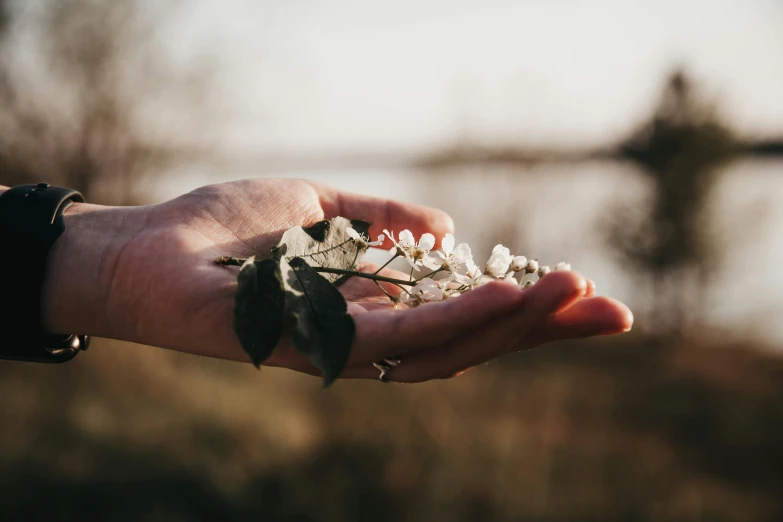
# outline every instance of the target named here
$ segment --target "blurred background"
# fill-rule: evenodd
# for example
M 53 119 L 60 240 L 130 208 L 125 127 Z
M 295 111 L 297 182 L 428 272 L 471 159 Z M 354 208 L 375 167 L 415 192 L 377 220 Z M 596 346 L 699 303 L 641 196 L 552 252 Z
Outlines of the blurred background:
M 71 520 L 92 514 L 97 520 L 496 521 L 783 521 L 783 274 L 778 270 L 783 248 L 783 5 L 779 0 L 598 2 L 493 0 L 306 1 L 0 0 L 0 183 L 7 185 L 43 180 L 81 189 L 90 201 L 111 204 L 157 203 L 207 183 L 252 177 L 307 177 L 349 190 L 441 207 L 455 218 L 458 240 L 469 242 L 481 258 L 496 242 L 552 265 L 563 259 L 596 281 L 598 291 L 627 301 L 637 317 L 633 333 L 616 338 L 565 343 L 500 359 L 454 380 L 411 386 L 383 386 L 373 382 L 342 382 L 321 393 L 319 380 L 278 369 L 264 369 L 99 339 L 86 354 L 59 367 L 0 362 L 0 520 Z

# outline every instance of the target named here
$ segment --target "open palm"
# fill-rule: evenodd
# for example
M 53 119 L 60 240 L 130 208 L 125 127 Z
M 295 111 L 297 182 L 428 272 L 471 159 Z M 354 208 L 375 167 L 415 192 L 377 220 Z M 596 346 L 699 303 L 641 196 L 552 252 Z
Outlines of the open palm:
M 373 238 L 385 228 L 393 230 L 411 229 L 415 235 L 431 231 L 437 238 L 452 230 L 452 220 L 441 211 L 343 192 L 313 182 L 298 180 L 247 180 L 204 187 L 163 204 L 129 210 L 123 235 L 114 242 L 115 256 L 107 311 L 115 330 L 128 340 L 215 357 L 249 361 L 233 330 L 233 311 L 237 269 L 215 265 L 212 260 L 221 255 L 240 257 L 267 255 L 287 229 L 340 215 L 371 222 Z M 389 374 L 393 381 L 412 382 L 448 377 L 507 352 L 529 348 L 558 339 L 617 333 L 630 329 L 632 317 L 625 305 L 608 298 L 592 296 L 593 284 L 574 272 L 555 272 L 524 292 L 506 283 L 492 283 L 452 300 L 404 310 L 391 308 L 381 289 L 372 281 L 354 277 L 340 287 L 356 324 L 356 336 L 344 377 L 377 378 L 378 372 L 370 363 L 392 356 L 402 356 L 403 363 Z M 265 364 L 318 374 L 309 361 L 284 340 Z M 403 275 L 387 270 L 381 274 L 404 279 Z M 365 263 L 360 269 L 373 272 L 378 268 Z M 399 292 L 393 285 L 384 289 Z

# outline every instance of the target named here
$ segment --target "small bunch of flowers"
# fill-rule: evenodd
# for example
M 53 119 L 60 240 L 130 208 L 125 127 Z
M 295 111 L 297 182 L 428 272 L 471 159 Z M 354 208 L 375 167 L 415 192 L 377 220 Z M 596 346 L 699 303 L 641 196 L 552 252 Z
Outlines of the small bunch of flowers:
M 344 370 L 356 333 L 356 327 L 343 294 L 334 287 L 352 277 L 372 280 L 394 305 L 412 307 L 453 298 L 494 281 L 511 284 L 521 289 L 529 288 L 552 271 L 548 266 L 540 266 L 537 260 L 512 254 L 508 248 L 498 244 L 482 266 L 475 262 L 471 249 L 467 243 L 457 244 L 451 233 L 443 236 L 440 250 L 434 250 L 436 239 L 431 233 L 425 233 L 417 240 L 409 230 L 403 230 L 398 237 L 386 230 L 374 240 L 369 237 L 370 223 L 337 216 L 306 227 L 297 226 L 286 230 L 268 257 L 241 258 L 221 256 L 213 261 L 217 265 L 238 267 L 234 315 L 234 328 L 242 347 L 257 367 L 269 358 L 289 324 L 293 329 L 292 341 L 295 348 L 323 373 L 324 386 L 329 386 Z M 373 273 L 358 269 L 368 248 L 382 246 L 387 236 L 391 240 L 390 259 Z M 397 258 L 404 258 L 410 269 L 410 275 L 397 278 L 380 274 L 384 267 Z M 388 358 L 373 364 L 381 371 L 380 380 L 386 380 L 388 371 L 400 363 L 399 358 Z M 552 270 L 570 270 L 568 263 L 560 263 Z M 396 296 L 387 290 L 390 283 L 400 289 Z
M 409 265 L 411 269 L 409 281 L 394 283 L 403 290 L 398 297 L 388 296 L 395 302 L 400 302 L 410 306 L 416 306 L 429 302 L 449 299 L 493 281 L 501 281 L 526 289 L 553 271 L 571 271 L 571 265 L 562 261 L 553 268 L 545 265 L 540 265 L 537 259 L 529 259 L 522 255 L 512 255 L 510 249 L 500 244 L 494 247 L 489 258 L 483 266 L 477 265 L 469 245 L 465 243 L 456 244 L 453 234 L 447 234 L 442 238 L 440 250 L 434 251 L 435 237 L 429 233 L 423 234 L 417 242 L 410 230 L 403 230 L 396 239 L 393 233 L 386 230 L 373 243 L 349 227 L 346 231 L 352 240 L 368 246 L 377 246 L 383 243 L 384 235 L 390 239 L 393 245 L 390 250 L 392 257 L 378 272 L 396 258 L 403 258 Z M 413 277 L 415 272 L 420 272 L 422 267 L 430 269 L 430 274 L 417 278 Z M 527 277 L 536 276 L 535 280 Z

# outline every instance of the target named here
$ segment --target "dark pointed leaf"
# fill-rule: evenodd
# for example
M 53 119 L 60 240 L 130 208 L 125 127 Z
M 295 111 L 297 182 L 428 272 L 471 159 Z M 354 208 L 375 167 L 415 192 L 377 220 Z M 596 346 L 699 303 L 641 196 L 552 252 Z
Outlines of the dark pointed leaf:
M 242 347 L 249 355 L 256 368 L 271 355 L 281 336 L 283 325 L 285 296 L 278 262 L 272 259 L 258 260 L 251 256 L 242 266 L 237 277 L 238 286 L 235 299 L 234 326 Z
M 308 356 L 313 364 L 322 371 L 324 387 L 328 387 L 340 374 L 347 363 L 355 333 L 355 325 L 351 316 L 347 314 L 347 303 L 337 288 L 318 273 L 302 258 L 294 258 L 289 261 L 281 258 L 280 269 L 285 291 L 286 313 L 295 316 L 296 324 L 293 333 L 293 342 L 298 351 Z
M 367 249 L 359 247 L 349 239 L 345 229 L 351 227 L 364 236 L 369 237 L 369 223 L 358 220 L 351 220 L 341 217 L 336 217 L 329 220 L 321 221 L 307 228 L 295 227 L 286 231 L 278 244 L 272 251 L 273 257 L 283 257 L 289 260 L 297 257 L 301 258 L 309 265 L 315 267 L 327 267 L 351 270 L 357 267 Z M 321 274 L 320 276 L 337 285 L 341 284 L 349 277 L 336 274 Z

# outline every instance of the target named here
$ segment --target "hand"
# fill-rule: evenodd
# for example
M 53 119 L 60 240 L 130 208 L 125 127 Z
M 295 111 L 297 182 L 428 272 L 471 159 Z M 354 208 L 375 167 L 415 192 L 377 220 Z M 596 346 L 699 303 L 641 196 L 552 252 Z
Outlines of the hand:
M 51 332 L 83 333 L 119 339 L 216 357 L 248 361 L 232 329 L 236 270 L 211 263 L 219 255 L 242 257 L 267 254 L 286 229 L 339 215 L 371 222 L 373 238 L 385 228 L 398 231 L 408 227 L 416 236 L 427 231 L 439 238 L 452 229 L 452 220 L 441 211 L 343 192 L 312 182 L 297 180 L 249 180 L 204 187 L 163 204 L 145 207 L 101 207 L 93 205 L 73 205 L 66 216 L 66 231 L 50 253 L 49 273 L 44 283 L 44 322 Z M 391 356 L 401 356 L 404 362 L 390 373 L 391 381 L 414 382 L 457 375 L 470 367 L 510 351 L 526 349 L 558 339 L 617 333 L 630 329 L 633 317 L 622 303 L 603 297 L 593 297 L 593 284 L 574 272 L 555 272 L 524 292 L 505 283 L 492 283 L 453 300 L 401 311 L 380 303 L 384 294 L 373 281 L 353 278 L 341 286 L 357 328 L 351 359 L 343 377 L 378 378 L 378 372 L 370 363 Z M 319 373 L 285 340 L 265 363 L 313 374 Z M 389 269 L 381 274 L 404 278 Z M 374 271 L 378 268 L 365 264 L 361 270 Z M 394 286 L 385 286 L 387 292 L 400 291 Z

